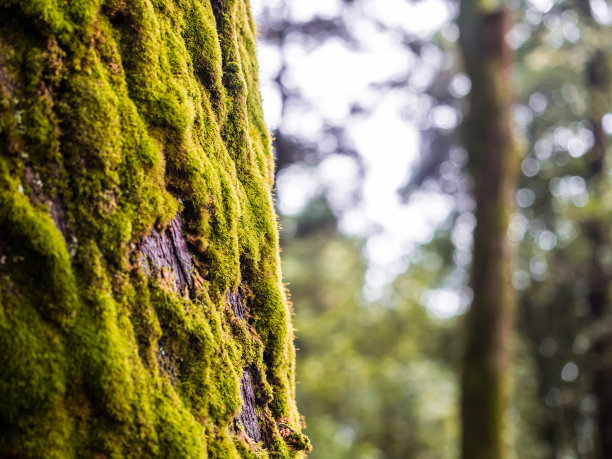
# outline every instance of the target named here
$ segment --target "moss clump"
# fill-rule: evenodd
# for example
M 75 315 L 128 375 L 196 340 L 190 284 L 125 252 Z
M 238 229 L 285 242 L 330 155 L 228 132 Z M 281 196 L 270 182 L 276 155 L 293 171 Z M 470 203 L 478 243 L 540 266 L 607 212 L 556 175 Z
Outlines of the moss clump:
M 258 89 L 254 27 L 247 0 L 201 2 L 197 0 L 84 0 L 67 2 L 40 0 L 0 0 L 0 392 L 0 450 L 14 457 L 294 457 L 310 447 L 301 432 L 294 397 L 293 335 L 279 270 L 277 225 L 272 204 L 273 162 Z M 163 232 L 180 213 L 193 267 L 193 283 L 184 293 L 173 288 L 163 268 L 155 275 L 143 268 L 139 243 L 153 231 Z M 257 413 L 265 441 L 257 444 L 247 438 L 235 421 L 241 406 L 239 379 L 247 367 L 256 378 Z M 226 303 L 226 293 L 241 287 L 248 311 L 246 320 L 237 316 Z

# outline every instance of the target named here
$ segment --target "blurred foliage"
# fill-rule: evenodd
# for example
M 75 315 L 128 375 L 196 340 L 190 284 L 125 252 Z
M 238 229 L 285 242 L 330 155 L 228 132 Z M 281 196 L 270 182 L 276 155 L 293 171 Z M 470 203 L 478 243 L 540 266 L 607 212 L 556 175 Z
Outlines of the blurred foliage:
M 419 248 L 409 269 L 395 280 L 379 301 L 367 301 L 362 294 L 366 264 L 362 256 L 363 240 L 346 237 L 336 230 L 334 217 L 322 198 L 312 202 L 300 216 L 283 218 L 283 271 L 296 306 L 298 403 L 307 423 L 306 431 L 313 442 L 312 458 L 457 458 L 459 433 L 457 369 L 462 340 L 459 328 L 460 318 L 437 318 L 424 307 L 427 296 L 433 289 L 447 285 L 455 269 L 448 261 L 452 251 L 449 227 L 438 230 L 430 243 Z M 523 413 L 537 413 L 537 382 L 533 378 L 535 363 L 523 342 L 517 344 L 515 372 L 516 376 L 516 405 L 510 415 L 514 434 L 522 439 L 515 453 L 520 458 L 544 458 L 545 449 L 537 435 L 538 422 Z M 312 218 L 322 224 L 313 228 L 307 222 Z M 309 225 L 308 231 L 295 231 Z
M 344 237 L 331 225 L 284 241 L 283 266 L 285 277 L 289 282 L 293 300 L 298 306 L 295 323 L 297 329 L 298 365 L 298 402 L 307 421 L 309 435 L 316 440 L 312 458 L 351 458 L 406 457 L 406 451 L 419 458 L 450 458 L 456 456 L 457 421 L 456 386 L 453 373 L 453 360 L 449 354 L 455 333 L 449 323 L 442 324 L 431 319 L 420 303 L 421 298 L 442 267 L 442 260 L 432 252 L 432 261 L 425 263 L 398 279 L 383 302 L 373 303 L 365 301 L 361 294 L 365 264 L 361 254 L 363 241 Z M 325 202 L 317 201 L 299 219 L 309 219 L 314 207 L 325 207 Z
M 367 301 L 362 295 L 368 266 L 362 254 L 366 241 L 346 236 L 337 230 L 335 219 L 343 209 L 331 211 L 319 194 L 300 215 L 283 218 L 284 274 L 294 298 L 298 341 L 298 398 L 314 447 L 313 458 L 389 457 L 456 457 L 458 434 L 457 354 L 463 340 L 457 326 L 462 318 L 439 319 L 427 309 L 432 291 L 451 289 L 469 300 L 470 293 L 466 286 L 471 260 L 471 234 L 474 222 L 469 180 L 464 173 L 465 157 L 456 129 L 437 125 L 432 120 L 436 107 L 447 107 L 460 115 L 467 92 L 460 87 L 466 80 L 457 54 L 454 24 L 447 24 L 429 42 L 387 26 L 405 45 L 407 55 L 417 56 L 412 68 L 396 78 L 372 85 L 378 92 L 401 91 L 420 94 L 406 110 L 410 119 L 421 129 L 421 158 L 402 192 L 408 198 L 413 190 L 435 189 L 455 197 L 454 212 L 425 246 L 417 248 L 401 274 L 378 301 Z M 595 89 L 593 81 L 603 64 L 589 65 L 599 54 L 610 60 L 612 45 L 610 27 L 612 5 L 604 0 L 512 1 L 515 25 L 508 37 L 517 54 L 513 80 L 517 96 L 512 112 L 516 134 L 522 141 L 521 177 L 508 235 L 518 249 L 512 283 L 518 295 L 517 339 L 515 353 L 515 405 L 507 416 L 515 437 L 515 456 L 529 458 L 603 458 L 597 417 L 604 411 L 594 391 L 595 374 L 610 365 L 596 350 L 601 338 L 612 334 L 609 298 L 604 313 L 595 315 L 591 299 L 595 265 L 607 278 L 612 275 L 611 193 L 610 168 L 604 157 L 599 167 L 592 154 L 597 136 L 603 135 L 604 145 L 612 130 L 612 121 L 609 79 Z M 293 24 L 289 15 L 275 15 L 272 31 L 275 46 L 284 47 L 283 33 L 310 46 L 321 46 L 331 36 L 358 47 L 349 19 L 364 8 L 364 1 L 343 2 L 342 17 Z M 282 124 L 277 131 L 277 147 L 282 156 L 280 168 L 297 162 L 314 166 L 326 155 L 316 144 L 282 132 Z M 413 74 L 429 54 L 439 52 L 445 57 L 426 85 L 416 85 Z M 298 88 L 284 88 L 282 72 L 275 81 L 281 87 L 286 107 L 302 97 Z M 340 152 L 359 154 L 346 138 L 342 126 L 333 126 Z M 357 102 L 350 116 L 365 116 L 373 108 Z M 597 243 L 589 234 L 594 221 L 606 235 Z M 280 144 L 284 136 L 301 147 L 285 149 Z

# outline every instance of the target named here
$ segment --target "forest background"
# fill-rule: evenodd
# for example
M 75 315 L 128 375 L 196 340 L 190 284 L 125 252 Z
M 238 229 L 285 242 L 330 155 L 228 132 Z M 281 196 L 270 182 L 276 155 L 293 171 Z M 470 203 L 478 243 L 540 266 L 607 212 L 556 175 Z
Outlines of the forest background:
M 460 445 L 459 382 L 464 317 L 474 294 L 468 285 L 475 224 L 472 180 L 466 169 L 467 157 L 459 131 L 471 85 L 459 53 L 458 3 L 440 0 L 328 1 L 259 0 L 253 3 L 260 30 L 259 56 L 264 112 L 274 136 L 277 165 L 277 209 L 281 216 L 284 277 L 292 292 L 297 338 L 298 405 L 306 420 L 315 458 L 456 458 Z M 606 161 L 607 139 L 612 133 L 609 61 L 612 6 L 604 0 L 581 1 L 519 0 L 504 3 L 511 9 L 512 25 L 505 39 L 516 55 L 510 71 L 513 90 L 512 125 L 520 156 L 520 175 L 507 234 L 517 255 L 512 268 L 512 284 L 517 296 L 516 334 L 513 350 L 513 404 L 503 419 L 511 434 L 513 455 L 528 458 L 604 457 L 612 437 L 607 433 L 605 381 L 609 381 L 612 328 L 608 296 L 612 262 L 609 168 Z

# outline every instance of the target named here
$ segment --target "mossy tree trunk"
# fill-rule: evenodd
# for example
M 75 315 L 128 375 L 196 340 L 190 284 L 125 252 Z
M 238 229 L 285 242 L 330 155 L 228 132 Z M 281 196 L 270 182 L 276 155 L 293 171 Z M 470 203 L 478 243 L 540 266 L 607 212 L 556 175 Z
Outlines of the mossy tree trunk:
M 294 350 L 289 308 L 280 276 L 277 225 L 272 203 L 274 169 L 269 137 L 262 116 L 255 56 L 255 31 L 248 0 L 0 0 L 0 395 L 0 456 L 5 457 L 294 457 L 310 447 L 302 433 L 294 399 Z
M 498 459 L 507 457 L 508 441 L 504 424 L 509 404 L 511 344 L 513 329 L 514 298 L 511 283 L 511 251 L 506 235 L 515 187 L 517 163 L 510 125 L 511 88 L 508 69 L 512 55 L 505 41 L 509 20 L 507 10 L 487 9 L 487 2 L 463 0 L 461 4 L 460 24 L 461 34 L 460 43 L 464 58 L 465 68 L 472 82 L 468 112 L 464 125 L 464 142 L 469 154 L 469 162 L 474 184 L 477 226 L 475 230 L 471 282 L 474 298 L 466 319 L 465 331 L 466 343 L 462 364 L 462 457 L 469 459 Z

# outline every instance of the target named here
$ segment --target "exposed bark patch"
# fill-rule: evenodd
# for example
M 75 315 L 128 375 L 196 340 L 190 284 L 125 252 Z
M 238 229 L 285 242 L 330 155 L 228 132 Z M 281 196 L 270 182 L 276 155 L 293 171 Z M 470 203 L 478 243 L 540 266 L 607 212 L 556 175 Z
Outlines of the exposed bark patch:
M 225 7 L 225 0 L 211 0 L 211 6 L 215 17 L 217 22 L 218 28 L 223 15 L 223 14 Z
M 243 321 L 246 321 L 246 308 L 238 290 L 235 292 L 228 290 L 226 294 L 226 299 L 227 303 L 231 306 L 231 308 L 235 315 Z
M 244 432 L 248 437 L 256 442 L 262 441 L 263 439 L 256 411 L 257 401 L 255 394 L 255 382 L 250 371 L 247 367 L 243 372 L 240 382 L 240 392 L 242 403 L 241 409 L 235 421 L 242 425 Z M 241 321 L 246 322 L 247 316 L 247 310 L 238 288 L 235 292 L 228 290 L 226 294 L 226 301 L 230 306 L 236 317 L 238 317 Z
M 141 254 L 141 266 L 146 275 L 150 276 L 154 273 L 174 283 L 175 290 L 181 293 L 186 293 L 186 289 L 194 286 L 192 258 L 184 238 L 181 217 L 177 216 L 163 232 L 159 232 L 155 229 L 138 244 L 138 248 Z
M 65 241 L 69 241 L 68 234 L 68 230 L 66 222 L 66 215 L 61 200 L 57 198 L 52 199 L 45 194 L 42 181 L 31 165 L 27 164 L 25 167 L 25 178 L 30 190 L 30 198 L 33 203 L 44 203 L 49 209 L 51 217 L 55 224 L 55 225 L 63 235 Z
M 66 223 L 66 217 L 64 209 L 62 202 L 58 199 L 47 199 L 46 203 L 50 210 L 51 216 L 56 226 L 60 231 L 64 237 L 65 240 L 68 241 L 68 229 Z
M 256 442 L 262 441 L 262 436 L 256 411 L 256 399 L 253 387 L 253 381 L 249 370 L 245 369 L 242 377 L 240 381 L 240 393 L 242 401 L 242 405 L 241 410 L 237 418 L 237 420 L 242 426 L 247 436 Z

